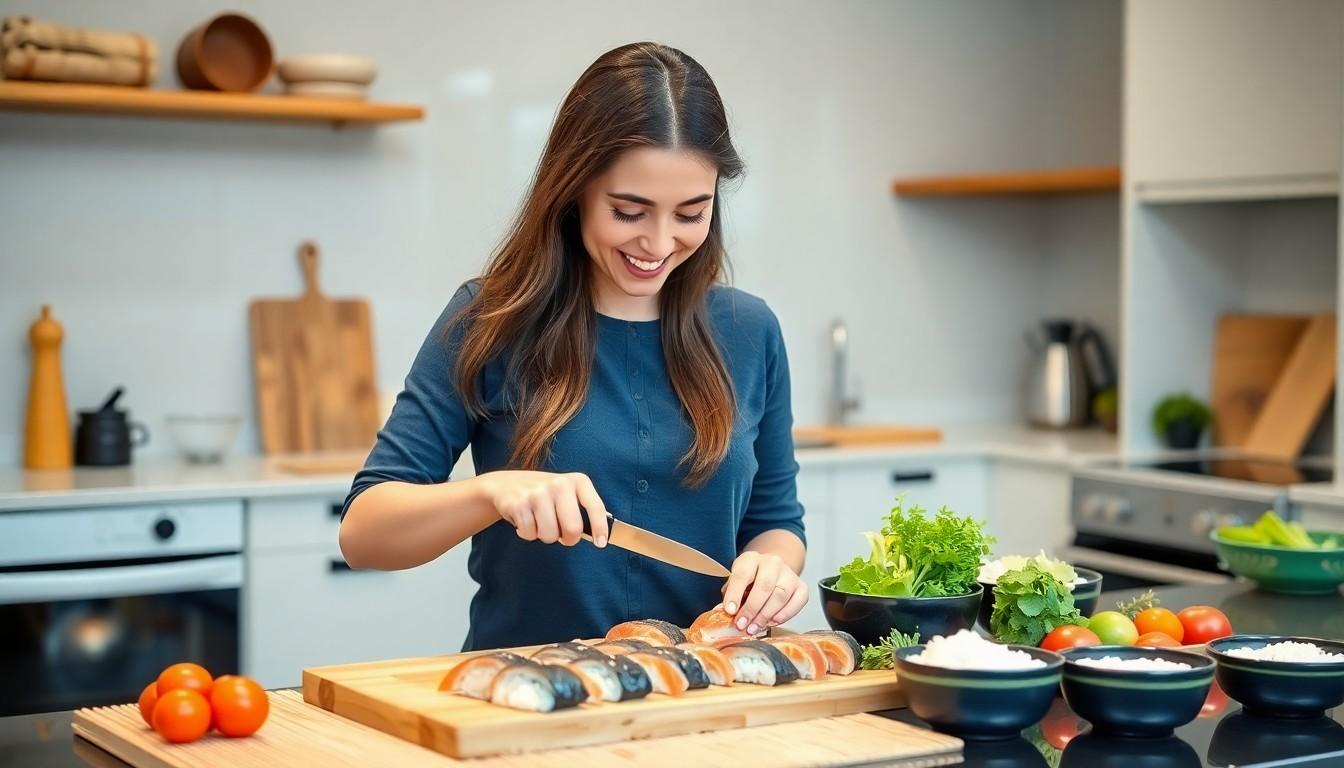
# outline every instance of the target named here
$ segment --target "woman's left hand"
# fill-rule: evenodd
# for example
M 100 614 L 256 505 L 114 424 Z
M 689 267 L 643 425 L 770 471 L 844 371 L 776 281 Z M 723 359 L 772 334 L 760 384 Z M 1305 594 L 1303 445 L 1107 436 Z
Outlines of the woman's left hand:
M 797 614 L 808 601 L 808 587 L 779 556 L 746 550 L 734 561 L 731 575 L 724 587 L 724 610 L 736 617 L 735 624 L 739 630 L 754 633 L 783 623 Z

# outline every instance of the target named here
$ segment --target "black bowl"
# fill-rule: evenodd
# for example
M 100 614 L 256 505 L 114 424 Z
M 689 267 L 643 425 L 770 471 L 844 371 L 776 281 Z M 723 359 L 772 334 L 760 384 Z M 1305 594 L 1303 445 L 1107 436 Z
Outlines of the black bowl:
M 1029 646 L 1008 646 L 1047 663 L 1045 667 L 1016 670 L 976 670 L 952 669 L 918 663 L 907 658 L 924 651 L 923 644 L 897 650 L 894 657 L 901 688 L 911 712 L 938 731 L 952 734 L 967 740 L 1015 739 L 1023 729 L 1039 721 L 1050 708 L 1058 688 L 1064 659 L 1058 654 Z
M 1072 591 L 1075 606 L 1085 618 L 1095 610 L 1101 590 L 1103 577 L 1101 573 L 1090 569 L 1074 567 L 1075 573 L 1087 580 L 1075 585 Z M 990 632 L 990 622 L 995 600 L 994 585 L 987 582 L 978 582 L 985 591 L 978 613 L 978 623 L 986 632 Z
M 1174 735 L 1148 739 L 1131 739 L 1097 734 L 1088 732 L 1070 740 L 1063 751 L 1059 765 L 1063 768 L 1203 768 L 1203 762 L 1192 746 Z
M 1217 661 L 1217 680 L 1229 697 L 1241 703 L 1248 712 L 1276 717 L 1317 718 L 1323 715 L 1324 711 L 1344 703 L 1344 661 L 1318 663 L 1266 661 L 1233 657 L 1226 654 L 1227 650 L 1238 648 L 1257 648 L 1288 640 L 1313 643 L 1331 653 L 1344 653 L 1344 643 L 1314 638 L 1261 635 L 1233 635 L 1207 643 L 1208 654 Z
M 1208 748 L 1208 763 L 1217 766 L 1229 766 L 1253 763 L 1266 763 L 1344 750 L 1344 725 L 1328 717 L 1310 718 L 1275 718 L 1259 716 L 1242 711 L 1224 717 L 1215 728 Z
M 951 597 L 890 597 L 845 593 L 832 588 L 839 576 L 832 576 L 818 581 L 826 621 L 832 629 L 846 631 L 862 644 L 872 645 L 887 637 L 893 628 L 907 634 L 919 633 L 920 639 L 926 641 L 937 635 L 949 635 L 974 626 L 984 590 L 977 584 L 969 594 Z
M 1171 734 L 1174 729 L 1194 720 L 1202 709 L 1214 676 L 1213 660 L 1199 654 L 1172 650 L 1109 645 L 1067 649 L 1061 653 L 1065 659 L 1062 688 L 1066 700 L 1074 712 L 1091 723 L 1095 733 L 1115 736 L 1138 737 L 1163 737 Z M 1077 664 L 1078 659 L 1107 657 L 1118 657 L 1122 659 L 1157 658 L 1191 665 L 1190 670 L 1118 670 L 1100 669 Z

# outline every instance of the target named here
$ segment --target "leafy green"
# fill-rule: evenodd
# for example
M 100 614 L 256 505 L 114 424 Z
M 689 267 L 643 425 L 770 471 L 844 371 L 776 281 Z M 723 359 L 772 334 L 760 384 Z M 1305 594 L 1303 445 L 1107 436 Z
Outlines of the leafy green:
M 868 558 L 858 557 L 841 567 L 835 590 L 864 595 L 933 597 L 963 595 L 970 591 L 977 581 L 980 562 L 989 552 L 989 545 L 996 540 L 983 531 L 984 523 L 957 516 L 944 505 L 932 518 L 917 504 L 905 509 L 903 495 L 898 497 L 880 532 L 865 532 L 864 536 L 869 545 Z
M 1071 590 L 1032 560 L 1021 569 L 1007 572 L 999 578 L 994 589 L 995 601 L 991 616 L 991 632 L 999 642 L 1036 646 L 1054 628 L 1067 624 L 1087 626 L 1087 621 L 1075 607 Z
M 860 667 L 864 669 L 889 669 L 894 667 L 894 652 L 898 649 L 919 644 L 920 636 L 918 632 L 906 635 L 893 627 L 888 637 L 880 640 L 878 644 L 864 647 Z
M 1298 521 L 1285 521 L 1272 510 L 1268 510 L 1251 526 L 1224 526 L 1217 529 L 1218 537 L 1233 542 L 1287 547 L 1302 549 L 1335 548 L 1338 544 L 1337 538 L 1333 536 L 1326 537 L 1319 542 L 1313 540 L 1304 527 Z

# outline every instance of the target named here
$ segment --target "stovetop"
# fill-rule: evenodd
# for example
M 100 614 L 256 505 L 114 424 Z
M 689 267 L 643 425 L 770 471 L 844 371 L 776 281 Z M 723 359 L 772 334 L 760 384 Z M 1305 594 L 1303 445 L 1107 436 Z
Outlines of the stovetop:
M 1329 459 L 1311 458 L 1295 461 L 1286 461 L 1207 454 L 1174 460 L 1151 462 L 1132 462 L 1122 465 L 1127 468 L 1158 470 L 1223 479 L 1265 483 L 1275 485 L 1293 485 L 1305 483 L 1332 482 L 1334 476 L 1332 463 Z

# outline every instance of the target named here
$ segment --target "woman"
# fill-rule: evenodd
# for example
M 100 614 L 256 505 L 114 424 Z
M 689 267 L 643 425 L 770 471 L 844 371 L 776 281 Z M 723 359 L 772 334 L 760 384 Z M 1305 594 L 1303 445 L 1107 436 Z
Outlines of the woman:
M 778 322 L 761 300 L 717 284 L 725 267 L 718 193 L 721 181 L 742 174 L 717 89 L 701 65 L 677 49 L 640 42 L 601 55 L 577 81 L 558 113 L 532 187 L 514 226 L 480 278 L 458 289 L 419 353 L 377 443 L 353 485 L 340 529 L 341 548 L 350 566 L 391 570 L 422 565 L 470 537 L 469 573 L 480 586 L 472 601 L 466 650 L 602 636 L 611 625 L 638 618 L 660 618 L 683 626 L 718 602 L 749 632 L 782 623 L 802 609 L 809 592 L 799 578 L 806 551 L 792 446 L 789 373 Z M 732 568 L 727 583 L 606 546 L 606 513 L 697 548 Z M 453 463 L 470 443 L 477 476 L 448 483 Z M 581 543 L 580 506 L 591 514 L 594 544 Z

